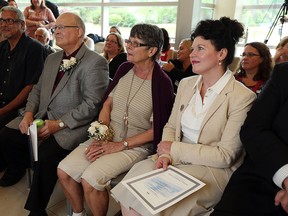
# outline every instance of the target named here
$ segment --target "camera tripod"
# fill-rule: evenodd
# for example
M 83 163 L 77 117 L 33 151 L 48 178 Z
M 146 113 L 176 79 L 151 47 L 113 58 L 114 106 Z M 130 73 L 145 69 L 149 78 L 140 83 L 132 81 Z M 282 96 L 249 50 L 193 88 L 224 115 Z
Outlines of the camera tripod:
M 280 38 L 282 37 L 282 33 L 283 25 L 285 21 L 285 15 L 287 14 L 288 8 L 288 0 L 285 0 L 285 1 L 280 8 L 277 14 L 275 19 L 272 24 L 269 30 L 265 40 L 264 39 L 264 43 L 267 44 L 268 41 L 271 36 L 271 33 L 272 35 L 274 29 L 280 19 L 281 26 L 280 37 Z

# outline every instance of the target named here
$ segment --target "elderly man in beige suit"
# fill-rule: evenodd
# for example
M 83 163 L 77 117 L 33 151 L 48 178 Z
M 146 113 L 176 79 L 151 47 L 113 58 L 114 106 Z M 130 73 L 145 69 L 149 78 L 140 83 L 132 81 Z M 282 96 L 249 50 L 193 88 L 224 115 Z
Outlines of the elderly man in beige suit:
M 57 18 L 55 29 L 55 36 L 57 45 L 63 49 L 62 51 L 49 55 L 45 63 L 43 71 L 39 81 L 30 93 L 23 118 L 18 118 L 11 122 L 0 132 L 1 146 L 2 150 L 7 154 L 6 160 L 8 167 L 2 179 L 2 186 L 7 186 L 15 184 L 21 177 L 17 173 L 23 174 L 28 155 L 27 132 L 29 125 L 37 118 L 45 120 L 45 124 L 43 128 L 39 129 L 38 136 L 42 141 L 39 148 L 39 159 L 34 169 L 34 173 L 32 185 L 28 199 L 25 208 L 31 211 L 29 215 L 35 215 L 40 216 L 47 215 L 45 209 L 57 179 L 56 169 L 59 162 L 72 150 L 80 143 L 86 140 L 88 135 L 87 130 L 91 122 L 97 117 L 101 104 L 101 100 L 109 81 L 108 76 L 108 63 L 102 56 L 88 49 L 84 43 L 85 27 L 84 23 L 80 17 L 72 13 L 64 13 Z M 16 130 L 19 124 L 20 131 Z

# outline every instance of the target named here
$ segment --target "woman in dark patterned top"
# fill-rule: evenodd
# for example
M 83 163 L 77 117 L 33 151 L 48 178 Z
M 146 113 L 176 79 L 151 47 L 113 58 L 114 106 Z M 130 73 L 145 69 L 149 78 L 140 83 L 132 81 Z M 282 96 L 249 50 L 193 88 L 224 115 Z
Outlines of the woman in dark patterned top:
M 242 53 L 242 57 L 238 71 L 235 76 L 237 80 L 243 83 L 247 87 L 257 94 L 259 94 L 269 78 L 272 70 L 272 60 L 269 48 L 263 43 L 259 42 L 252 42 L 246 44 Z

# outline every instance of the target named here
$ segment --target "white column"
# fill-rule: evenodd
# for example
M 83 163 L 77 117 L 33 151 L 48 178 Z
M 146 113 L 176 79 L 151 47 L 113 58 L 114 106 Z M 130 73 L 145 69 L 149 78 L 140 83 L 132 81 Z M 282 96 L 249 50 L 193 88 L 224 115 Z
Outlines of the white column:
M 194 29 L 199 21 L 200 17 L 201 0 L 179 0 L 178 11 L 178 13 L 176 25 L 176 32 L 175 47 L 177 48 L 181 40 L 185 38 L 189 38 L 191 34 L 193 27 Z

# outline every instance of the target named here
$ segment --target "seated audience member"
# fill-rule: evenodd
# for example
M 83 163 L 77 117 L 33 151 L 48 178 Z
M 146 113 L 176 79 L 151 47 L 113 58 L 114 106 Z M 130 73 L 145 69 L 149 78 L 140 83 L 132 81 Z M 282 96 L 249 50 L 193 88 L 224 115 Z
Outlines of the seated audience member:
M 42 71 L 46 55 L 44 47 L 39 43 L 25 35 L 25 18 L 23 14 L 18 8 L 7 6 L 0 9 L 0 31 L 2 34 L 4 41 L 0 42 L 0 87 L 0 130 L 9 122 L 13 119 L 18 116 L 18 110 L 24 107 L 29 93 L 31 90 L 34 84 L 36 84 Z M 0 143 L 0 172 L 4 171 L 7 167 L 7 163 L 4 159 L 4 152 L 1 147 L 1 144 L 5 141 L 1 140 Z M 7 169 L 4 175 L 0 180 L 0 186 L 5 186 L 8 184 L 5 178 L 9 173 L 9 169 Z M 18 172 L 16 182 L 24 175 L 25 169 L 22 173 Z M 13 28 L 13 32 L 8 30 Z
M 0 9 L 0 31 L 5 40 L 0 43 L 0 86 L 0 129 L 13 119 L 18 116 L 18 109 L 19 109 L 25 106 L 28 95 L 34 84 L 36 84 L 42 71 L 46 55 L 44 47 L 36 41 L 25 35 L 25 18 L 22 12 L 16 8 L 11 6 L 7 6 Z M 0 159 L 2 156 L 2 151 L 0 151 Z M 9 30 L 13 28 L 13 31 Z
M 163 32 L 164 42 L 163 47 L 161 51 L 161 55 L 160 59 L 162 62 L 166 62 L 171 59 L 173 58 L 173 50 L 171 48 L 169 35 L 166 29 L 165 28 L 161 28 L 162 32 Z
M 121 35 L 121 31 L 120 31 L 119 27 L 115 26 L 111 26 L 109 30 L 109 33 L 119 33 L 117 34 Z
M 129 54 L 127 58 L 128 62 L 122 64 L 119 68 L 104 97 L 104 103 L 98 119 L 103 121 L 107 125 L 111 126 L 115 133 L 112 141 L 102 143 L 97 141 L 92 138 L 81 144 L 58 165 L 58 175 L 65 194 L 72 207 L 74 215 L 84 215 L 83 196 L 85 196 L 86 201 L 93 215 L 106 215 L 108 210 L 109 196 L 107 187 L 111 179 L 128 170 L 137 162 L 144 159 L 156 149 L 156 144 L 160 141 L 163 127 L 167 121 L 172 107 L 173 95 L 173 89 L 172 84 L 169 78 L 161 69 L 156 61 L 156 57 L 160 51 L 163 43 L 163 38 L 162 31 L 156 26 L 148 24 L 138 24 L 131 28 L 129 41 L 127 41 L 126 49 Z
M 84 41 L 86 45 L 89 49 L 94 51 L 94 43 L 93 39 L 89 38 L 91 37 L 85 36 Z
M 50 1 L 46 0 L 45 0 L 45 4 L 52 12 L 56 20 L 58 18 L 59 14 L 59 10 L 57 4 L 54 3 Z
M 35 164 L 32 185 L 25 205 L 25 209 L 29 210 L 31 215 L 43 216 L 47 215 L 45 210 L 57 180 L 57 169 L 58 163 L 80 143 L 86 140 L 87 132 L 90 122 L 96 118 L 100 110 L 101 100 L 109 82 L 108 73 L 108 63 L 102 56 L 90 50 L 84 45 L 85 25 L 83 21 L 78 15 L 71 13 L 63 13 L 57 19 L 55 27 L 55 36 L 56 44 L 63 49 L 47 57 L 42 74 L 38 82 L 33 88 L 28 97 L 24 117 L 15 119 L 0 131 L 0 137 L 1 143 L 0 147 L 7 164 L 7 169 L 1 180 L 6 186 L 14 184 L 19 180 L 19 174 L 23 175 L 25 171 L 25 162 L 28 158 L 28 148 L 27 131 L 34 119 L 42 119 L 46 122 L 42 128 L 38 130 L 38 137 L 41 142 L 38 151 L 38 160 Z M 78 28 L 68 28 L 62 29 L 58 26 L 78 26 Z M 68 63 L 64 64 L 65 59 Z
M 50 1 L 46 0 L 45 0 L 45 4 L 52 12 L 56 20 L 58 18 L 59 14 L 59 12 L 58 5 Z M 54 42 L 53 35 L 49 43 L 50 46 L 53 46 Z M 54 33 L 53 31 L 53 27 L 51 30 L 52 34 Z
M 242 58 L 240 62 L 240 66 L 235 75 L 236 79 L 241 82 L 247 87 L 258 95 L 261 91 L 269 78 L 272 70 L 272 59 L 269 48 L 263 43 L 259 42 L 253 42 L 245 44 L 244 50 L 242 54 Z
M 118 68 L 123 62 L 127 61 L 127 54 L 126 54 L 124 46 L 122 36 L 117 33 L 111 33 L 106 37 L 105 44 L 103 50 L 103 54 L 109 63 L 109 75 L 110 79 L 113 79 Z
M 49 55 L 56 52 L 56 50 L 52 47 L 49 45 L 50 40 L 50 36 L 51 36 L 49 31 L 45 28 L 43 27 L 38 28 L 35 32 L 35 39 L 36 39 L 41 43 L 44 45 L 47 55 Z
M 288 87 L 287 83 L 288 77 L 288 63 L 284 63 L 275 65 L 271 77 L 248 113 L 244 124 L 241 129 L 240 136 L 244 146 L 246 154 L 243 164 L 234 172 L 224 192 L 220 202 L 216 206 L 212 216 L 236 216 L 240 215 L 263 216 L 288 216 L 288 135 L 287 131 L 288 107 Z
M 212 211 L 214 206 L 220 199 L 223 191 L 232 173 L 242 162 L 244 153 L 240 139 L 239 132 L 252 103 L 256 97 L 254 93 L 235 80 L 233 74 L 227 67 L 233 60 L 235 49 L 235 44 L 243 34 L 244 30 L 243 26 L 235 20 L 231 20 L 225 16 L 217 20 L 205 20 L 200 22 L 191 36 L 194 40 L 190 57 L 195 72 L 200 75 L 183 79 L 180 83 L 171 115 L 163 131 L 162 140 L 158 145 L 157 155 L 144 161 L 138 163 L 132 167 L 124 179 L 128 179 L 159 168 L 166 168 L 170 164 L 199 179 L 205 183 L 204 187 L 156 215 L 192 215 L 209 215 Z M 143 215 L 147 216 L 152 215 L 123 184 L 117 184 L 110 193 L 120 202 L 123 215 Z
M 38 27 L 43 27 L 49 30 L 53 28 L 55 24 L 55 18 L 52 12 L 45 4 L 45 0 L 40 0 L 34 1 L 36 0 L 31 0 L 31 5 L 26 7 L 23 12 L 26 19 L 27 35 L 33 38 L 35 37 L 35 31 L 36 31 Z
M 275 54 L 273 58 L 275 64 L 286 62 L 288 61 L 288 36 L 287 36 L 283 38 L 279 43 L 276 48 L 276 50 Z
M 18 5 L 16 1 L 14 0 L 8 0 L 9 6 L 12 6 L 18 8 Z
M 193 42 L 190 38 L 187 38 L 182 40 L 179 46 L 177 53 L 177 59 L 170 59 L 167 63 L 163 64 L 162 68 L 168 75 L 172 81 L 172 82 L 174 86 L 174 91 L 176 94 L 178 86 L 181 79 L 191 76 L 196 74 L 192 71 L 192 65 L 190 61 L 189 55 L 191 51 L 191 47 Z

